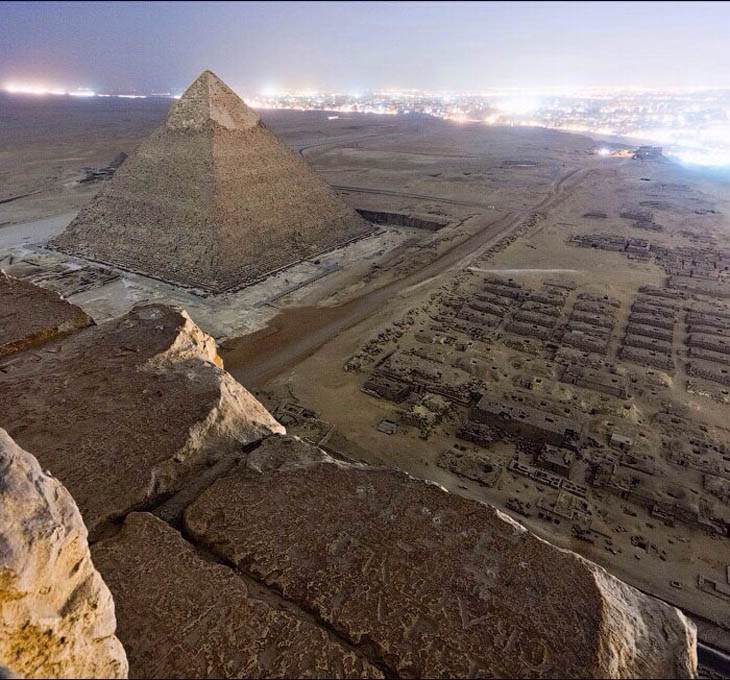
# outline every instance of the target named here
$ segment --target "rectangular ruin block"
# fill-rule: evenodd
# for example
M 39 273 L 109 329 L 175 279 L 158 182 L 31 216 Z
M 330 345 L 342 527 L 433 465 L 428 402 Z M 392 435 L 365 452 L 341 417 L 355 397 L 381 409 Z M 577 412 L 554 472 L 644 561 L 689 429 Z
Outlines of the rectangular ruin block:
M 688 350 L 689 357 L 714 363 L 718 363 L 726 365 L 730 365 L 730 354 L 724 354 L 722 353 L 695 347 L 690 347 Z
M 714 327 L 730 333 L 730 318 L 725 318 L 718 315 L 712 315 L 693 312 L 689 312 L 686 316 L 685 320 L 688 325 L 697 325 Z
M 569 291 L 575 290 L 578 285 L 574 281 L 566 279 L 558 278 L 552 279 L 544 279 L 543 285 L 555 288 L 562 289 Z
M 570 364 L 562 374 L 560 380 L 563 382 L 624 399 L 628 397 L 628 384 L 625 376 L 618 375 L 607 371 L 591 369 L 575 364 Z
M 726 338 L 730 336 L 730 333 L 723 329 L 715 326 L 711 326 L 696 324 L 692 324 L 687 327 L 687 333 L 694 335 L 701 335 L 712 336 L 722 338 Z
M 479 423 L 484 423 L 514 436 L 541 440 L 559 446 L 564 446 L 568 448 L 575 448 L 580 437 L 581 425 L 575 420 L 513 402 L 500 400 L 484 395 L 470 412 L 470 419 Z
M 723 368 L 715 364 L 695 360 L 688 362 L 686 367 L 688 375 L 700 378 L 728 386 L 730 386 L 730 368 Z
M 468 302 L 468 307 L 477 311 L 492 315 L 500 319 L 508 309 L 503 306 L 477 299 L 473 299 Z
M 613 317 L 614 308 L 606 303 L 583 300 L 577 300 L 573 306 L 573 310 L 579 312 L 586 312 L 591 314 L 608 316 L 609 317 Z
M 471 309 L 464 307 L 457 314 L 457 318 L 459 318 L 484 327 L 491 328 L 498 326 L 501 321 L 501 316 Z
M 552 329 L 547 328 L 530 323 L 522 322 L 514 320 L 511 320 L 506 323 L 505 328 L 506 331 L 529 337 L 535 337 L 539 339 L 546 340 L 550 339 L 552 335 Z
M 513 313 L 513 320 L 530 324 L 534 324 L 540 326 L 550 329 L 554 328 L 556 321 L 556 317 L 541 314 L 527 310 L 519 309 Z
M 488 276 L 483 279 L 483 283 L 488 284 L 486 283 L 499 285 L 517 289 L 522 288 L 521 284 L 511 279 L 507 279 L 499 277 L 493 276 Z
M 675 288 L 697 294 L 724 299 L 730 298 L 730 287 L 727 283 L 721 282 L 710 281 L 706 279 L 697 279 L 687 276 L 671 276 L 668 284 L 671 288 Z
M 362 386 L 362 390 L 370 394 L 398 403 L 403 401 L 410 393 L 411 389 L 407 383 L 381 375 L 376 374 L 369 377 Z
M 671 355 L 672 349 L 672 343 L 640 335 L 634 335 L 628 334 L 624 337 L 623 344 L 626 346 L 635 347 L 654 351 L 668 355 Z
M 652 297 L 667 298 L 674 300 L 684 300 L 687 296 L 682 291 L 674 290 L 670 288 L 659 288 L 656 286 L 641 286 L 638 291 L 646 295 L 651 295 Z
M 568 242 L 583 247 L 588 247 L 611 251 L 624 251 L 628 243 L 627 239 L 623 237 L 612 236 L 608 235 L 598 235 L 593 234 L 589 235 L 581 235 L 575 236 Z
M 524 294 L 520 288 L 491 283 L 485 283 L 483 286 L 483 290 L 493 293 L 500 296 L 515 299 L 520 299 Z
M 561 316 L 560 307 L 550 305 L 542 302 L 533 301 L 528 298 L 520 307 L 521 310 L 528 311 L 558 318 Z
M 712 335 L 701 335 L 693 334 L 688 336 L 687 343 L 688 347 L 694 347 L 701 348 L 724 354 L 730 354 L 730 340 Z
M 565 302 L 565 296 L 558 294 L 552 294 L 537 292 L 532 292 L 528 294 L 527 299 L 532 302 L 548 305 L 555 307 L 562 307 Z
M 608 341 L 612 333 L 612 329 L 599 326 L 595 326 L 572 320 L 569 320 L 565 327 L 566 332 L 573 332 L 582 333 Z
M 631 306 L 631 311 L 636 313 L 656 315 L 674 320 L 676 316 L 675 310 L 639 301 L 634 301 Z
M 495 440 L 494 432 L 489 426 L 473 421 L 467 419 L 457 431 L 456 436 L 460 439 L 477 444 L 477 445 L 485 448 L 490 446 Z
M 631 346 L 623 346 L 620 351 L 620 355 L 621 359 L 645 366 L 649 366 L 672 372 L 674 371 L 674 363 L 670 355 L 663 353 Z
M 701 303 L 696 303 L 689 313 L 696 314 L 701 314 L 716 317 L 721 319 L 730 320 L 730 310 L 726 307 L 721 307 L 715 304 Z
M 637 324 L 645 326 L 650 326 L 671 331 L 674 327 L 675 323 L 673 319 L 671 318 L 656 314 L 651 314 L 632 312 L 629 317 L 629 322 L 633 324 Z
M 578 331 L 569 331 L 564 334 L 561 340 L 563 344 L 568 345 L 587 352 L 592 352 L 600 354 L 605 354 L 607 350 L 608 340 Z
M 564 477 L 569 477 L 574 464 L 576 456 L 574 450 L 566 449 L 546 444 L 536 457 L 535 461 L 538 466 L 548 471 Z
M 638 295 L 634 301 L 638 303 L 662 308 L 663 309 L 670 309 L 676 312 L 682 309 L 683 304 L 672 300 L 660 297 L 654 297 L 647 295 Z
M 627 335 L 632 335 L 643 336 L 654 339 L 658 339 L 666 342 L 671 343 L 673 339 L 673 334 L 671 330 L 667 330 L 648 325 L 642 325 L 634 323 L 630 323 L 627 327 L 626 331 Z
M 620 308 L 621 304 L 620 300 L 611 297 L 607 295 L 602 296 L 591 293 L 581 293 L 577 295 L 578 300 L 594 302 L 603 304 L 607 304 L 617 309 Z
M 473 299 L 490 304 L 505 310 L 509 309 L 514 303 L 514 299 L 489 292 L 474 293 Z
M 597 314 L 592 314 L 575 310 L 570 314 L 570 319 L 591 325 L 600 326 L 607 328 L 612 328 L 614 324 L 614 319 L 611 317 L 604 316 Z

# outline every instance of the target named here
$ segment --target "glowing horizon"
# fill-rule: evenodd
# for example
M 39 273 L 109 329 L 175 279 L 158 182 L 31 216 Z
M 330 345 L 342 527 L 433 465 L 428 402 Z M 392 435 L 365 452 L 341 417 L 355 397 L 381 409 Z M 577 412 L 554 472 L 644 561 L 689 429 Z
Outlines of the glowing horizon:
M 289 91 L 270 86 L 252 96 L 241 95 L 250 107 L 261 109 L 315 110 L 383 115 L 418 113 L 430 115 L 459 124 L 534 126 L 606 138 L 628 139 L 666 146 L 666 155 L 682 163 L 712 167 L 730 167 L 730 89 L 666 88 L 641 89 L 623 86 L 613 90 L 604 86 L 561 90 L 562 94 L 546 94 L 546 89 L 495 88 L 464 92 L 454 89 L 444 91 L 397 88 L 359 91 L 355 93 L 320 91 L 315 90 Z M 88 88 L 67 89 L 62 86 L 16 81 L 6 82 L 3 89 L 6 93 L 38 96 L 115 97 L 126 99 L 145 99 L 150 96 L 179 98 L 179 94 L 104 93 Z M 602 155 L 611 155 L 606 147 L 596 152 Z

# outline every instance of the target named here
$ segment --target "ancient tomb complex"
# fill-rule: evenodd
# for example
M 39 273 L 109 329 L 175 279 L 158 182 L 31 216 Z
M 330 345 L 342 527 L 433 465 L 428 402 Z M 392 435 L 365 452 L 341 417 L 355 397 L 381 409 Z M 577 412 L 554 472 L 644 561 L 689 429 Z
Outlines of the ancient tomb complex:
M 99 148 L 86 138 L 94 117 L 73 119 L 74 101 L 35 114 L 45 130 L 73 118 L 67 160 L 57 157 L 58 139 L 13 151 L 27 175 L 0 209 L 0 673 L 27 677 L 712 677 L 729 637 L 730 431 L 726 422 L 730 393 L 730 251 L 726 218 L 730 205 L 663 161 L 597 155 L 590 140 L 561 133 L 356 112 L 267 111 L 265 123 L 211 72 L 205 71 L 172 106 L 151 97 L 123 109 L 122 123 L 99 125 Z M 54 189 L 33 198 L 34 184 L 54 176 Z
M 139 306 L 123 317 L 58 336 L 59 320 L 77 318 L 80 310 L 59 299 L 55 315 L 47 318 L 47 340 L 29 350 L 13 351 L 0 361 L 0 389 L 7 398 L 0 409 L 0 508 L 4 562 L 0 577 L 0 667 L 23 677 L 343 677 L 693 677 L 696 672 L 696 627 L 679 610 L 636 590 L 575 553 L 553 547 L 498 510 L 397 470 L 340 460 L 287 432 L 244 387 L 222 368 L 213 342 L 184 312 L 164 305 Z M 29 310 L 47 308 L 48 292 L 27 285 L 24 298 Z M 11 331 L 16 346 L 39 329 L 16 324 Z M 18 291 L 7 285 L 0 290 L 0 303 Z
M 303 160 L 273 134 L 247 105 L 211 71 L 205 70 L 171 108 L 164 122 L 130 155 L 111 180 L 53 244 L 62 251 L 144 273 L 155 278 L 215 293 L 237 288 L 275 270 L 330 249 L 370 232 L 373 227 L 342 202 L 324 181 L 314 174 Z

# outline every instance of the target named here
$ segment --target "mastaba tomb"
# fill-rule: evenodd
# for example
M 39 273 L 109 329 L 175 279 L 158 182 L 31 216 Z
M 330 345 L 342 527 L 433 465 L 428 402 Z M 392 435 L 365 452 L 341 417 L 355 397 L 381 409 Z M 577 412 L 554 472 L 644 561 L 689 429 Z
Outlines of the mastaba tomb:
M 274 135 L 251 109 L 211 71 L 206 70 L 191 84 L 179 100 L 172 105 L 163 124 L 133 152 L 101 190 L 51 246 L 68 253 L 130 269 L 159 279 L 216 293 L 234 289 L 275 270 L 326 251 L 366 234 L 372 227 L 341 200 L 328 185 L 311 170 L 304 160 Z

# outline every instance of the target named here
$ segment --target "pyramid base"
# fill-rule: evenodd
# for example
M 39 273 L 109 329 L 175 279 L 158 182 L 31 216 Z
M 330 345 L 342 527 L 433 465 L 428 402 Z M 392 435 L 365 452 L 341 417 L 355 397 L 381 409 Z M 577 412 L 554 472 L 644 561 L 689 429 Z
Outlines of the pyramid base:
M 200 283 L 196 284 L 187 283 L 168 277 L 159 276 L 143 269 L 130 266 L 120 262 L 91 257 L 83 252 L 74 250 L 51 241 L 44 245 L 44 248 L 90 262 L 134 274 L 179 288 L 182 288 L 191 293 L 200 297 L 207 297 L 238 292 L 245 288 L 256 284 L 287 269 L 362 240 L 382 231 L 377 225 L 371 225 L 371 229 L 365 231 L 356 236 L 323 249 L 305 257 L 257 274 L 238 283 L 226 286 L 212 286 Z

